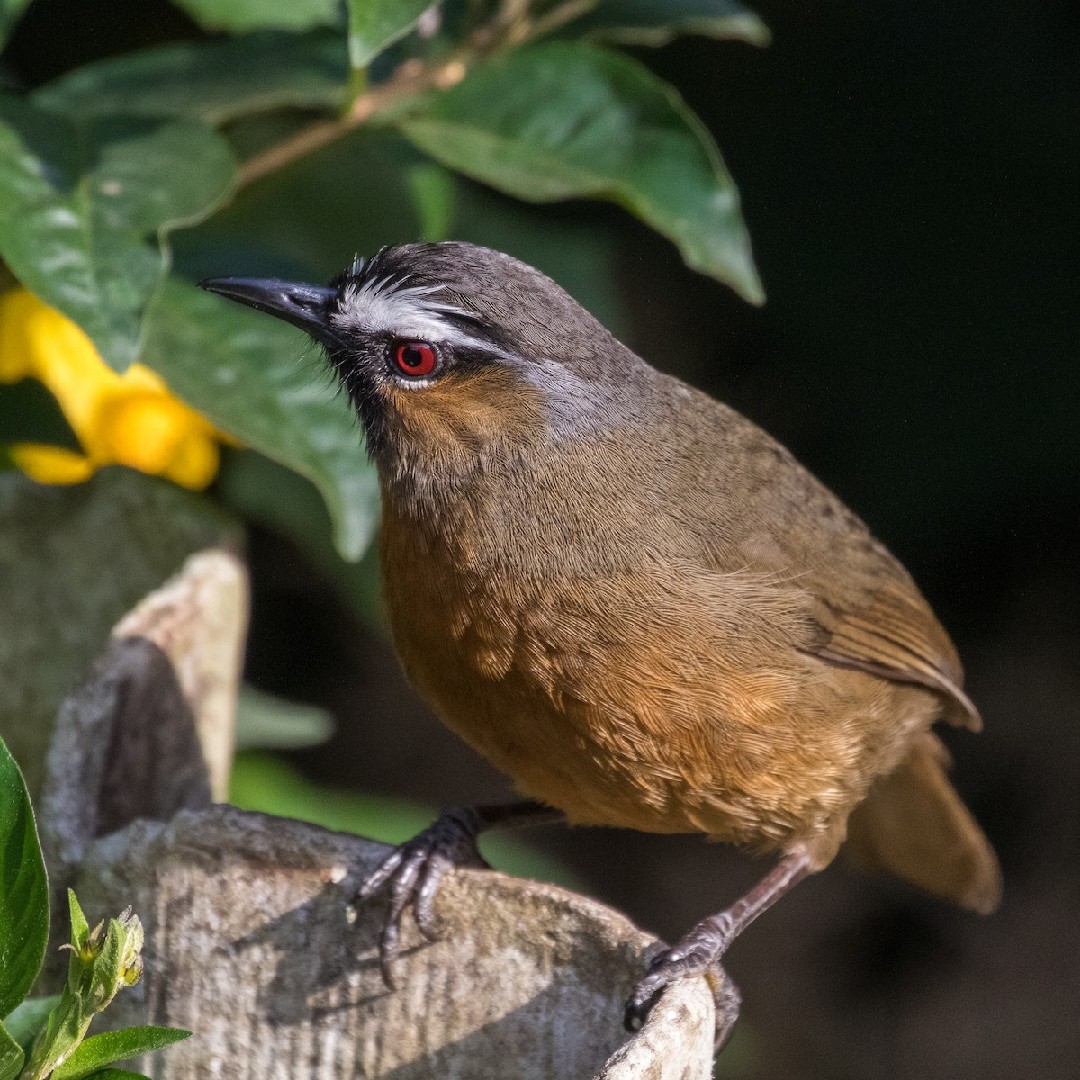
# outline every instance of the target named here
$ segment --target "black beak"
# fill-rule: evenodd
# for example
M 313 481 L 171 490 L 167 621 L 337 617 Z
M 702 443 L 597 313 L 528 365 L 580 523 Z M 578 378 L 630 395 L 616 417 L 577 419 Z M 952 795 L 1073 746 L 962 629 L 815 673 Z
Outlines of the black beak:
M 237 277 L 206 279 L 198 284 L 201 288 L 275 316 L 300 328 L 324 345 L 336 345 L 338 341 L 330 323 L 331 306 L 337 295 L 337 290 L 333 288 L 269 279 Z

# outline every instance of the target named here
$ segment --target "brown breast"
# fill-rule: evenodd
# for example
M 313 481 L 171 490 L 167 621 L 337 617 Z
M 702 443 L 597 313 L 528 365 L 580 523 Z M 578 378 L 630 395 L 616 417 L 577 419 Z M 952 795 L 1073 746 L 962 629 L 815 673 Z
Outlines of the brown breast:
M 386 502 L 381 539 L 386 602 L 395 642 L 406 672 L 448 726 L 515 780 L 521 791 L 563 810 L 572 821 L 662 832 L 700 832 L 760 848 L 779 848 L 793 840 L 838 830 L 875 775 L 895 766 L 913 732 L 927 727 L 940 707 L 932 695 L 860 672 L 833 668 L 796 648 L 812 630 L 806 597 L 797 588 L 755 575 L 649 568 L 588 581 L 512 582 L 475 555 L 466 526 L 449 535 L 422 527 Z

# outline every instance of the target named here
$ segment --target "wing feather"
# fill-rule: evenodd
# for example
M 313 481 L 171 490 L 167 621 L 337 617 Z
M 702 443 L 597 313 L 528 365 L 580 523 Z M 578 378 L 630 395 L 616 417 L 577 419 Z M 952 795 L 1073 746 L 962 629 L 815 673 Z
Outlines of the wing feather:
M 810 651 L 821 659 L 838 666 L 859 669 L 892 680 L 920 685 L 943 694 L 948 702 L 946 718 L 954 724 L 978 731 L 983 726 L 978 711 L 962 689 L 963 671 L 955 648 L 928 605 L 912 587 L 902 590 L 890 582 L 871 593 L 865 606 L 850 610 L 825 601 L 819 601 L 816 619 L 824 634 Z

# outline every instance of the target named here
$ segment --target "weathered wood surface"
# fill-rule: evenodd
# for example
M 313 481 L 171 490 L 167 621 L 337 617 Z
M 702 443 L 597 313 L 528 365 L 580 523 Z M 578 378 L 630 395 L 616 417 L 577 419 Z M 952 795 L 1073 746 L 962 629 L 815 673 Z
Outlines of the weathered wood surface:
M 231 746 L 230 664 L 235 664 L 243 631 L 242 569 L 221 552 L 189 559 L 182 576 L 137 606 L 83 685 L 63 703 L 48 760 L 39 820 L 55 888 L 74 883 L 88 916 L 97 919 L 131 905 L 146 925 L 144 981 L 119 996 L 104 1018 L 111 1027 L 144 1022 L 187 1027 L 195 1036 L 142 1063 L 145 1071 L 162 1080 L 365 1077 L 578 1080 L 702 1080 L 711 1075 L 715 1007 L 705 980 L 690 980 L 669 990 L 639 1034 L 629 1039 L 621 1027 L 622 1004 L 655 941 L 611 909 L 563 890 L 486 871 L 458 871 L 447 878 L 435 904 L 443 936 L 430 944 L 409 924 L 395 992 L 383 987 L 374 948 L 386 909 L 381 899 L 351 908 L 353 885 L 388 853 L 386 846 L 301 823 L 212 804 L 206 749 Z
M 179 573 L 147 596 L 115 626 L 105 652 L 87 674 L 83 683 L 61 703 L 48 751 L 39 809 L 41 841 L 49 869 L 54 928 L 63 927 L 67 909 L 65 891 L 90 842 L 140 817 L 168 821 L 181 809 L 209 806 L 214 793 L 224 796 L 231 759 L 237 688 L 247 605 L 246 571 L 237 556 L 224 550 L 203 551 L 187 559 Z
M 113 640 L 140 639 L 156 645 L 171 661 L 180 691 L 190 704 L 209 777 L 211 795 L 217 802 L 226 799 L 233 751 L 239 681 L 248 610 L 247 572 L 236 556 L 221 550 L 201 552 L 187 560 L 180 574 L 148 595 L 114 627 Z
M 409 928 L 395 992 L 383 986 L 374 949 L 386 907 L 379 901 L 362 905 L 348 921 L 350 885 L 388 853 L 386 846 L 297 822 L 219 806 L 180 814 L 171 823 L 140 821 L 91 845 L 75 886 L 87 912 L 107 912 L 130 902 L 147 924 L 144 982 L 114 1002 L 109 1023 L 153 1023 L 188 1027 L 196 1036 L 159 1056 L 150 1073 L 159 1078 L 371 1077 L 418 1078 L 574 1078 L 698 1080 L 711 1074 L 714 1007 L 703 980 L 688 982 L 669 994 L 614 1064 L 604 1064 L 628 1038 L 621 1028 L 622 1005 L 653 942 L 615 911 L 563 890 L 486 871 L 458 870 L 446 880 L 435 904 L 443 936 L 430 944 Z

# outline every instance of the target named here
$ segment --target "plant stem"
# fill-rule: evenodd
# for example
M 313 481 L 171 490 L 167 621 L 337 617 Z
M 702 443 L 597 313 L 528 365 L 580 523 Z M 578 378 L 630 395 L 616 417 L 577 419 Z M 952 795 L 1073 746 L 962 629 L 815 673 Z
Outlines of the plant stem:
M 446 89 L 461 81 L 466 73 L 468 54 L 463 54 L 434 67 L 428 67 L 416 59 L 402 64 L 389 79 L 357 97 L 346 114 L 335 119 L 317 123 L 256 154 L 239 168 L 236 188 L 240 189 L 333 142 L 359 127 L 379 112 L 398 102 L 432 89 Z
M 235 190 L 239 190 L 348 134 L 391 106 L 433 89 L 447 89 L 459 83 L 476 60 L 504 48 L 520 45 L 573 19 L 595 5 L 596 0 L 568 0 L 533 22 L 529 17 L 530 0 L 503 0 L 492 20 L 470 33 L 468 42 L 448 60 L 436 66 L 428 66 L 418 58 L 406 61 L 384 82 L 359 94 L 342 116 L 317 123 L 256 154 L 239 168 Z
M 566 0 L 566 2 L 549 10 L 547 13 L 532 20 L 529 29 L 529 39 L 542 36 L 552 32 L 562 26 L 585 14 L 596 6 L 597 0 Z

